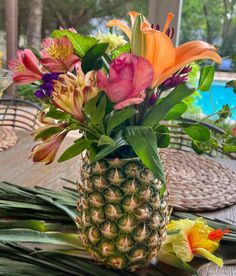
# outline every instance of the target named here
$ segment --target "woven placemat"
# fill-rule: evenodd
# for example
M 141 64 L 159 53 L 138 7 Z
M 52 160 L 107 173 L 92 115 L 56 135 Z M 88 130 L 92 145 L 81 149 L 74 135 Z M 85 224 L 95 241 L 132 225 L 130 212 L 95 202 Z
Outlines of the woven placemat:
M 174 209 L 184 211 L 207 211 L 219 209 L 232 205 L 236 203 L 236 174 L 218 162 L 204 156 L 200 156 L 194 153 L 175 149 L 161 149 L 161 158 L 163 162 L 167 176 L 167 183 L 170 196 L 170 204 Z
M 15 132 L 14 129 L 6 127 L 4 127 L 0 126 L 0 151 L 2 151 L 11 147 L 15 145 L 17 140 L 17 137 Z

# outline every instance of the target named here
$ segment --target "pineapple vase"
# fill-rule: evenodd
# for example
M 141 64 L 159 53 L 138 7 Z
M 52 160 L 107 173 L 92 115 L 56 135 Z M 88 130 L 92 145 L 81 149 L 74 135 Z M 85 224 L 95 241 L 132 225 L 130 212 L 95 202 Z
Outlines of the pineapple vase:
M 166 233 L 165 227 L 169 220 L 168 199 L 168 194 L 166 190 L 163 194 L 162 182 L 154 178 L 152 172 L 141 163 L 138 158 L 122 159 L 104 159 L 90 164 L 85 158 L 83 161 L 81 172 L 81 181 L 78 185 L 79 196 L 77 221 L 79 226 L 80 234 L 83 245 L 90 255 L 94 257 L 96 261 L 115 269 L 123 269 L 132 271 L 139 267 L 143 267 L 149 264 L 152 258 L 156 256 L 159 249 L 165 237 Z

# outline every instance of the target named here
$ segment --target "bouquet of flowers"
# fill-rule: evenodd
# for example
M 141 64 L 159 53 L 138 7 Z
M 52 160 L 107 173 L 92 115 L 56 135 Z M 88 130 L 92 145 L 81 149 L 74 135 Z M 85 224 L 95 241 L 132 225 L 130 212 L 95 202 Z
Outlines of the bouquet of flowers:
M 214 74 L 214 66 L 207 66 L 203 68 L 197 88 L 188 87 L 185 83 L 193 61 L 208 59 L 220 64 L 221 60 L 214 46 L 202 41 L 192 41 L 175 48 L 171 40 L 175 32 L 169 25 L 173 17 L 172 13 L 168 14 L 165 24 L 162 28 L 153 25 L 140 13 L 130 12 L 131 27 L 119 20 L 112 19 L 106 24 L 111 33 L 94 36 L 83 36 L 73 29 L 53 31 L 50 37 L 43 41 L 41 51 L 26 49 L 17 51 L 18 60 L 9 61 L 9 66 L 13 73 L 13 81 L 18 84 L 35 84 L 35 97 L 42 100 L 44 109 L 37 118 L 44 125 L 33 132 L 34 139 L 41 142 L 32 149 L 31 159 L 35 162 L 42 162 L 46 164 L 53 162 L 61 144 L 70 131 L 79 130 L 79 136 L 69 148 L 57 160 L 63 162 L 86 151 L 81 170 L 81 182 L 79 186 L 77 225 L 80 231 L 83 245 L 96 260 L 114 268 L 134 270 L 138 267 L 146 265 L 157 252 L 166 234 L 165 227 L 168 221 L 169 213 L 167 204 L 168 194 L 166 190 L 165 177 L 159 154 L 158 148 L 169 145 L 169 130 L 165 123 L 169 120 L 179 120 L 179 125 L 192 140 L 193 149 L 198 152 L 203 149 L 216 147 L 216 142 L 207 128 L 198 123 L 192 124 L 182 122 L 182 116 L 188 107 L 184 100 L 198 89 L 205 91 L 209 90 Z M 125 33 L 127 40 L 113 33 L 114 26 Z M 231 141 L 229 137 L 223 137 L 224 141 Z

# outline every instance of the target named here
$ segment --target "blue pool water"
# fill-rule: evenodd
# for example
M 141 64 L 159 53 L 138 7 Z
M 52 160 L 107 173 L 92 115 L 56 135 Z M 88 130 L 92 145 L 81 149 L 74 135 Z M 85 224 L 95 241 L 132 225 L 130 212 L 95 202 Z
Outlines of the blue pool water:
M 224 104 L 228 104 L 231 108 L 235 106 L 236 106 L 236 94 L 234 93 L 232 88 L 225 88 L 225 82 L 221 81 L 214 81 L 211 88 L 208 92 L 199 92 L 199 93 L 201 97 L 196 99 L 195 102 L 195 106 L 199 106 L 204 114 L 207 115 L 211 114 L 221 109 Z M 233 115 L 230 120 L 236 120 L 236 110 L 233 110 Z

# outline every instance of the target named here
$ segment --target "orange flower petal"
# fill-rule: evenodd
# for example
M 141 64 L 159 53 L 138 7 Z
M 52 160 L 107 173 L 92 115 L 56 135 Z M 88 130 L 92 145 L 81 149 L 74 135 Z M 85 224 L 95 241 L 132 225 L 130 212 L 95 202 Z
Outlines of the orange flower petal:
M 109 27 L 116 27 L 118 28 L 125 33 L 130 40 L 131 40 L 131 31 L 128 25 L 120 20 L 115 19 L 108 21 L 108 22 L 106 26 Z
M 130 15 L 131 26 L 133 27 L 135 19 L 136 19 L 136 16 L 140 14 L 140 13 L 133 11 L 129 12 L 128 13 L 129 17 Z

